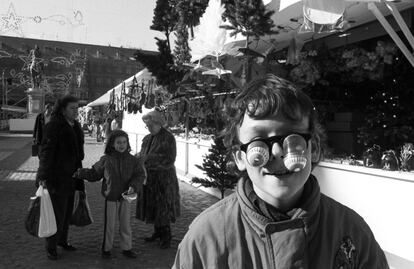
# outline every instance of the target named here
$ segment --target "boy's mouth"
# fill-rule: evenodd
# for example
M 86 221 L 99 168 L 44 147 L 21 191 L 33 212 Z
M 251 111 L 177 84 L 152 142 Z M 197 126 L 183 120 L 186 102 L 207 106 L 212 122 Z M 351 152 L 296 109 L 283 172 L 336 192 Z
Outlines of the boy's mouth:
M 265 175 L 270 175 L 278 177 L 288 175 L 293 173 L 293 172 L 288 170 L 284 170 L 282 171 L 278 171 L 271 173 L 265 173 Z

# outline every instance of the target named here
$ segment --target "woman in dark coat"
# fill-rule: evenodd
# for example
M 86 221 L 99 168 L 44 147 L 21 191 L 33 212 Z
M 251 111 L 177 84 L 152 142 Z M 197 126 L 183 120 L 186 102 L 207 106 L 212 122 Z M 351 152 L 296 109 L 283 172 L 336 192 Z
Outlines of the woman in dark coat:
M 142 117 L 142 118 L 151 134 L 144 137 L 141 148 L 140 156 L 144 162 L 144 165 L 147 171 L 147 180 L 144 184 L 143 193 L 139 196 L 137 206 L 137 218 L 145 221 L 154 224 L 154 232 L 151 237 L 145 238 L 147 242 L 154 241 L 160 237 L 160 248 L 170 248 L 171 234 L 170 223 L 175 222 L 180 213 L 180 201 L 178 181 L 174 164 L 176 156 L 176 142 L 174 137 L 169 131 L 162 127 L 163 123 L 161 112 L 152 111 Z
M 73 251 L 77 249 L 68 243 L 68 234 L 69 222 L 73 208 L 74 196 L 75 190 L 84 190 L 84 184 L 82 180 L 75 180 L 71 177 L 77 169 L 82 167 L 81 163 L 84 157 L 84 136 L 80 124 L 76 119 L 78 115 L 78 101 L 76 97 L 70 96 L 66 96 L 57 101 L 54 107 L 50 121 L 45 127 L 44 134 L 42 139 L 40 155 L 39 157 L 40 161 L 36 179 L 36 186 L 40 184 L 46 187 L 49 191 L 55 214 L 57 227 L 57 233 L 50 237 L 46 238 L 46 243 L 47 257 L 52 260 L 57 260 L 57 245 L 68 251 Z

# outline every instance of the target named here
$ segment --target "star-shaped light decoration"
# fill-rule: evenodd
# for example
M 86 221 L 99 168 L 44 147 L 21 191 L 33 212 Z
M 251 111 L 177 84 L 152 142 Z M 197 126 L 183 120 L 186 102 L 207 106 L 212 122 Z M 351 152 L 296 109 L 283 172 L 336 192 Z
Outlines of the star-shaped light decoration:
M 188 67 L 192 67 L 194 71 L 202 71 L 202 72 L 211 70 L 211 69 L 204 66 L 200 64 L 201 60 L 200 62 L 199 60 L 197 64 L 189 63 L 183 63 L 184 66 Z
M 221 78 L 221 76 L 227 74 L 231 74 L 232 72 L 231 70 L 227 70 L 218 62 L 218 58 L 216 61 L 212 61 L 212 65 L 214 69 L 207 71 L 202 72 L 202 75 L 212 75 L 217 76 L 220 80 Z
M 18 16 L 15 11 L 13 4 L 11 3 L 8 10 L 7 14 L 2 14 L 1 17 L 2 25 L 0 31 L 1 32 L 9 32 L 11 31 L 16 33 L 21 36 L 23 36 L 21 25 L 23 18 L 22 16 Z
M 29 70 L 31 62 L 32 61 L 31 56 L 22 55 L 18 55 L 19 59 L 23 61 L 24 63 L 22 68 L 20 69 L 24 71 Z

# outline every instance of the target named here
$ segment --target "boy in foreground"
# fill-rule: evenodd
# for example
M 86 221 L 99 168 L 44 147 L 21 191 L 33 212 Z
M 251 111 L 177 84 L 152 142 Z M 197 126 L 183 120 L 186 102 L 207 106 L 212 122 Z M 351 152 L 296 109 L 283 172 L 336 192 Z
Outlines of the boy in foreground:
M 239 268 L 275 268 L 280 269 L 295 268 L 336 269 L 389 268 L 384 254 L 366 223 L 356 212 L 320 193 L 320 189 L 316 178 L 311 173 L 312 168 L 318 163 L 321 153 L 321 140 L 323 133 L 318 123 L 315 108 L 309 97 L 290 83 L 273 75 L 253 82 L 235 98 L 229 124 L 224 133 L 225 144 L 231 149 L 236 164 L 242 175 L 234 193 L 201 213 L 193 222 L 178 248 L 173 268 Z

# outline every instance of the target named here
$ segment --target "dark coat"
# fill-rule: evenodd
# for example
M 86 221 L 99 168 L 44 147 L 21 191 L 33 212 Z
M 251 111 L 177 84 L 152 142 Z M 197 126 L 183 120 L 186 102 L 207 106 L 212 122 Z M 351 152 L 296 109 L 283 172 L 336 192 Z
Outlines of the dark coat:
M 136 217 L 149 223 L 153 223 L 157 226 L 164 226 L 176 221 L 176 218 L 180 216 L 180 199 L 178 181 L 174 164 L 176 156 L 176 142 L 174 136 L 167 130 L 162 128 L 158 134 L 145 136 L 142 143 L 140 155 L 144 161 L 144 165 L 147 171 L 147 180 L 142 192 L 138 197 Z
M 327 269 L 348 268 L 361 269 L 365 268 L 388 269 L 387 259 L 366 222 L 354 211 L 326 196 L 321 193 L 317 179 L 311 176 L 305 186 L 306 195 L 300 205 L 287 213 L 291 217 L 287 220 L 275 221 L 261 214 L 247 196 L 245 185 L 249 179 L 242 178 L 239 182 L 235 193 L 211 206 L 195 218 L 178 248 L 173 268 L 221 268 L 256 269 L 279 268 Z
M 75 188 L 81 190 L 85 188 L 82 180 L 75 180 L 71 177 L 77 169 L 82 167 L 82 161 L 84 157 L 84 136 L 80 124 L 76 120 L 73 127 L 69 124 L 63 116 L 53 116 L 50 121 L 45 127 L 39 157 L 40 161 L 36 181 L 45 180 L 49 192 L 59 195 L 74 195 Z

